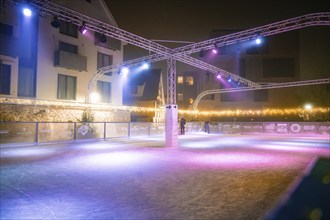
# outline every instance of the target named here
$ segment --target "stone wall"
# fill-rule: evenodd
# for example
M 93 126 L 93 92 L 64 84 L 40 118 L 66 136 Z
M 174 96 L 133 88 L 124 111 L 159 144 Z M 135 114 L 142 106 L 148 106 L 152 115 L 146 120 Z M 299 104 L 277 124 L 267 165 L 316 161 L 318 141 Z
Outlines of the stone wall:
M 0 98 L 0 121 L 13 122 L 13 121 L 26 122 L 76 122 L 81 121 L 82 117 L 84 111 L 90 110 L 93 116 L 95 122 L 130 122 L 130 112 L 127 110 L 113 107 L 105 105 L 91 105 L 79 103 L 66 103 L 52 102 L 29 100 L 24 100 L 20 101 L 16 99 L 6 99 Z

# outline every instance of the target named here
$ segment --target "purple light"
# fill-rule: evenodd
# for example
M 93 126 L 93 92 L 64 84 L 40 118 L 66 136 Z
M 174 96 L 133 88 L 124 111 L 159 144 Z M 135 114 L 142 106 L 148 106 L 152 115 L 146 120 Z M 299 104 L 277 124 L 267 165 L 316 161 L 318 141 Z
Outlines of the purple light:
M 84 25 L 83 23 L 83 25 L 79 27 L 79 31 L 81 34 L 85 34 L 87 31 L 87 30 Z
M 32 15 L 32 11 L 28 8 L 23 8 L 23 14 L 26 16 L 30 17 Z
M 217 76 L 217 79 L 221 79 L 221 75 L 219 73 Z
M 211 50 L 213 51 L 212 52 L 215 54 L 219 53 L 217 52 L 219 51 L 215 48 Z

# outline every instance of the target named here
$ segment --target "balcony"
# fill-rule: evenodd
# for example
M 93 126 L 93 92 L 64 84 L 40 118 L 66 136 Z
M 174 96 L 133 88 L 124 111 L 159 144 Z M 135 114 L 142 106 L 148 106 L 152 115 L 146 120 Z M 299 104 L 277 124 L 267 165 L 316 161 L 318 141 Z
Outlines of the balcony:
M 61 50 L 55 52 L 54 61 L 54 65 L 60 67 L 77 70 L 82 71 L 87 71 L 87 57 L 78 55 L 73 53 L 68 52 Z

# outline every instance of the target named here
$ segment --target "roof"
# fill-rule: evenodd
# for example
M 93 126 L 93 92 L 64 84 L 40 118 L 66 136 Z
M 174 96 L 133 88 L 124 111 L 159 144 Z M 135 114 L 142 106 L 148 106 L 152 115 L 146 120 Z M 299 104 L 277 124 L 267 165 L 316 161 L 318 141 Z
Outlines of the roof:
M 87 0 L 69 0 L 71 1 L 65 0 L 53 0 L 53 2 L 83 14 L 98 20 L 105 23 L 118 27 L 118 25 L 113 16 L 110 10 L 104 0 L 91 1 Z

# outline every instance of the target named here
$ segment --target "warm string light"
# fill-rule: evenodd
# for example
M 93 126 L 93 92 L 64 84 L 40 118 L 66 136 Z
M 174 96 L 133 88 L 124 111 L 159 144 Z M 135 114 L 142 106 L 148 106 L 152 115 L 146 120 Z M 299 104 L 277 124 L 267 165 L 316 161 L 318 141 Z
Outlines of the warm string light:
M 231 110 L 211 111 L 187 110 L 178 110 L 178 114 L 184 114 L 198 116 L 238 116 L 273 116 L 296 115 L 313 115 L 321 113 L 323 114 L 330 113 L 330 107 L 325 108 L 319 107 L 320 108 L 314 107 L 311 109 L 300 108 L 271 108 L 254 110 L 250 109 L 246 110 L 240 109 Z M 126 106 L 110 106 L 106 104 L 96 104 L 76 103 L 72 103 L 57 101 L 30 100 L 23 99 L 4 98 L 0 97 L 0 103 L 5 104 L 12 104 L 31 105 L 50 106 L 83 107 L 89 107 L 95 109 L 100 109 L 107 110 L 105 109 L 120 110 L 141 113 L 161 112 L 165 112 L 165 107 L 160 108 L 148 107 Z
M 328 113 L 330 112 L 330 108 L 314 108 L 310 110 L 306 110 L 301 108 L 292 108 L 284 109 L 274 108 L 272 109 L 268 109 L 254 110 L 248 109 L 250 110 L 244 110 L 240 109 L 234 110 L 212 111 L 184 110 L 179 110 L 180 115 L 181 114 L 196 115 L 207 116 L 259 116 L 277 116 L 292 115 L 311 114 L 324 113 Z

